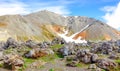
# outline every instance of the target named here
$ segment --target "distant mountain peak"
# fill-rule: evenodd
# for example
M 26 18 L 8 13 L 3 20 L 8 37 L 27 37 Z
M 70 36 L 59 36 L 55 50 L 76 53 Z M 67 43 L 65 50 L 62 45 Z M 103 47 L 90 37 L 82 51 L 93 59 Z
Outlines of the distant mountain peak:
M 82 38 L 80 39 L 91 40 L 105 40 L 109 38 L 109 40 L 112 39 L 120 39 L 120 32 L 106 24 L 100 21 L 93 18 L 91 18 L 83 16 L 63 16 L 47 10 L 40 10 L 42 11 L 32 13 L 27 15 L 18 15 L 20 14 L 14 15 L 8 15 L 0 16 L 0 31 L 4 31 L 7 30 L 10 36 L 15 36 L 15 39 L 21 40 L 32 39 L 42 41 L 47 40 L 51 40 L 52 38 L 60 36 L 56 34 L 59 31 L 63 31 L 63 28 L 65 28 L 69 29 L 67 36 L 70 36 L 76 33 L 78 33 L 72 38 L 77 39 L 80 37 Z M 85 27 L 91 23 L 95 23 L 88 27 Z M 0 36 L 2 36 L 1 34 Z

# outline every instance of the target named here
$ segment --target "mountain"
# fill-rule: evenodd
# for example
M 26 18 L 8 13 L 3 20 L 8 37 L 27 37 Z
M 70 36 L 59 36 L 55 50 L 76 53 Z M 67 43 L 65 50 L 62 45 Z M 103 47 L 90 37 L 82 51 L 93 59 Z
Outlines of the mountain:
M 49 41 L 56 37 L 61 37 L 61 36 L 57 34 L 65 34 L 64 36 L 69 37 L 70 37 L 75 40 L 79 39 L 80 38 L 84 40 L 111 40 L 111 39 L 115 40 L 120 39 L 120 32 L 104 23 L 100 21 L 96 20 L 92 18 L 85 17 L 79 16 L 69 16 L 65 17 L 61 15 L 52 12 L 46 11 L 48 10 L 44 10 L 42 11 L 38 11 L 40 12 L 33 13 L 26 15 L 8 15 L 0 16 L 0 40 L 5 41 L 8 37 L 12 37 L 17 40 L 20 41 L 25 41 L 29 39 L 35 40 L 38 41 Z M 65 33 L 67 31 L 68 31 L 66 35 Z

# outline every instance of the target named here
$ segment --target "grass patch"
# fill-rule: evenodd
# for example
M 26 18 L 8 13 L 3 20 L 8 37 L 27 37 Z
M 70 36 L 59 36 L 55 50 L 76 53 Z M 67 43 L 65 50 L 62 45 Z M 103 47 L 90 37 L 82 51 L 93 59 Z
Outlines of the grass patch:
M 56 54 L 52 54 L 54 55 L 49 55 L 39 58 L 40 59 L 46 62 L 49 62 L 54 61 L 54 60 L 59 58 L 60 57 Z
M 4 67 L 4 64 L 2 63 L 1 62 L 0 67 Z
M 21 55 L 21 56 L 25 54 L 23 53 L 27 53 L 26 52 L 31 50 L 31 48 L 24 46 L 26 47 L 17 48 L 13 48 L 11 47 L 5 50 L 4 50 L 3 54 L 8 54 L 12 53 Z
M 57 57 L 60 58 L 64 58 L 64 56 L 62 54 L 58 53 L 56 53 Z
M 35 59 L 25 58 L 23 57 L 24 62 L 25 62 L 22 68 L 20 69 L 19 70 L 19 71 L 23 71 L 32 63 L 36 61 Z
M 120 64 L 120 59 L 114 61 L 119 64 Z
M 64 45 L 58 44 L 54 44 L 56 45 L 51 46 L 52 49 L 59 48 L 60 48 Z
M 56 71 L 52 68 L 50 69 L 48 70 L 50 71 Z
M 80 68 L 86 68 L 90 65 L 88 64 L 86 64 L 81 62 L 76 65 L 76 66 Z
M 9 54 L 13 52 L 13 48 L 11 48 L 4 50 L 3 54 L 4 53 L 5 54 Z

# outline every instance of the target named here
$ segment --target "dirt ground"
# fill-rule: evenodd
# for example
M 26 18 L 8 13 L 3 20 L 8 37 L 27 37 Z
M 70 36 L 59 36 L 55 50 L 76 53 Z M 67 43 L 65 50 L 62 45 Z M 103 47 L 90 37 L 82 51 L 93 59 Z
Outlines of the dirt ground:
M 33 68 L 35 69 L 31 69 L 29 68 L 24 71 L 90 71 L 86 68 L 82 68 L 76 67 L 69 67 L 65 66 L 65 61 L 60 59 L 59 59 L 57 60 L 56 60 L 53 62 L 46 63 L 44 66 L 38 69 Z M 52 69 L 54 70 L 49 70 Z

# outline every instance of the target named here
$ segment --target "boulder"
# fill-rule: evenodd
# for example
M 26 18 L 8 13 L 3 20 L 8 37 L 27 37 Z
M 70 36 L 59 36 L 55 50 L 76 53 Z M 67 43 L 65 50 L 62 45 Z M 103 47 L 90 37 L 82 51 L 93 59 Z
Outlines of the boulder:
M 4 66 L 7 67 L 12 67 L 9 69 L 12 69 L 14 71 L 17 69 L 15 68 L 19 68 L 23 66 L 24 62 L 24 61 L 21 56 L 20 56 L 16 54 L 7 54 L 9 55 L 5 55 L 3 59 L 5 60 L 3 60 L 4 62 Z
M 76 67 L 78 63 L 77 63 L 74 61 L 71 62 L 66 64 L 66 66 L 72 67 Z
M 37 58 L 45 56 L 50 54 L 54 54 L 54 52 L 50 49 L 44 49 L 36 48 L 31 50 L 26 53 L 25 52 L 25 57 L 30 58 Z
M 107 54 L 111 54 L 113 51 L 114 50 L 118 48 L 115 48 L 114 43 L 110 43 L 109 41 L 107 42 L 108 41 L 104 42 L 101 42 L 95 43 L 91 45 L 92 49 L 90 51 L 93 53 L 98 53 Z
M 86 56 L 82 57 L 82 62 L 85 63 L 90 63 L 91 61 L 89 56 L 85 55 Z
M 113 61 L 109 59 L 100 59 L 97 61 L 97 65 L 98 67 L 106 70 L 109 71 L 112 69 L 110 68 L 114 69 L 112 68 L 116 68 L 117 64 Z
M 98 55 L 96 54 L 92 54 L 91 57 L 91 61 L 92 63 L 96 63 L 97 59 L 98 59 Z
M 120 56 L 116 54 L 112 54 L 107 58 L 114 59 L 120 59 Z
M 97 68 L 96 64 L 90 64 L 88 68 L 89 69 L 96 69 Z
M 95 63 L 97 60 L 98 59 L 98 55 L 96 54 L 90 53 L 89 50 L 85 49 L 87 50 L 80 50 L 76 53 L 78 54 L 76 55 L 79 60 L 80 61 L 84 63 Z
M 27 40 L 25 44 L 27 44 L 25 45 L 31 48 L 34 48 L 39 47 L 36 42 L 35 42 L 32 40 Z
M 19 45 L 14 39 L 10 37 L 11 38 L 8 38 L 5 45 L 5 49 L 9 47 L 13 47 L 14 48 L 19 46 Z
M 69 52 L 69 47 L 68 46 L 64 46 L 57 51 L 62 54 L 64 56 L 68 56 Z
M 44 42 L 40 44 L 40 48 L 49 48 L 51 44 L 48 42 Z

